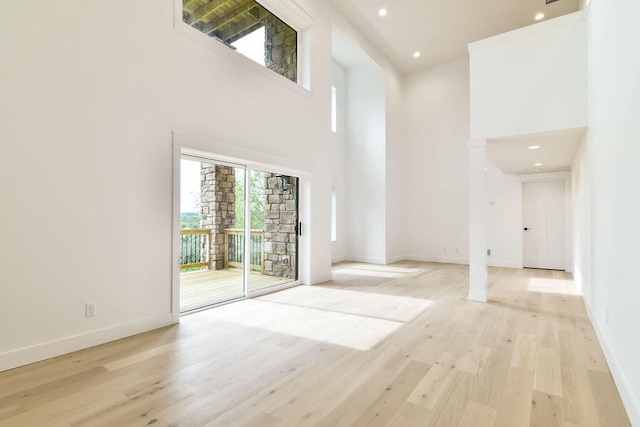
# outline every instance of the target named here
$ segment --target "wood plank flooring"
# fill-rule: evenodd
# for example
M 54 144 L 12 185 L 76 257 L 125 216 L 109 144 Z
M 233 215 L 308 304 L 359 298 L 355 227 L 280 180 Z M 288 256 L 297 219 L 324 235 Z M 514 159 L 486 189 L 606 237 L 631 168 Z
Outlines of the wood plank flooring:
M 244 272 L 239 269 L 225 269 L 223 270 L 208 270 L 180 273 L 180 311 L 185 312 L 218 303 L 244 297 Z M 256 272 L 250 272 L 248 289 L 250 293 L 291 282 L 292 279 L 264 275 Z
M 253 299 L 245 300 L 183 317 L 180 324 L 20 368 L 0 373 L 0 426 L 443 426 L 447 427 L 586 426 L 616 427 L 630 425 L 596 337 L 569 274 L 559 272 L 490 268 L 488 304 L 467 301 L 468 266 L 403 261 L 389 266 L 345 263 L 334 266 L 334 281 L 311 287 L 301 286 Z

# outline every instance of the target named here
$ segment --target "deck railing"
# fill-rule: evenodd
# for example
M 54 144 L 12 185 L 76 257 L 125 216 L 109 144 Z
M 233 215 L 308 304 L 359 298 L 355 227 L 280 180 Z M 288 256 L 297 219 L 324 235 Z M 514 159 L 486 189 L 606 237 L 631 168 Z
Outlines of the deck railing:
M 242 268 L 244 264 L 244 230 L 240 229 L 225 229 L 225 268 L 233 267 Z M 263 248 L 264 234 L 264 230 L 251 230 L 250 243 L 250 269 L 254 271 L 264 272 L 264 253 Z
M 180 232 L 180 269 L 197 268 L 206 267 L 208 270 L 209 266 L 209 242 L 211 230 L 209 229 L 182 229 Z
M 180 269 L 203 268 L 209 269 L 210 255 L 210 243 L 211 229 L 182 229 L 180 232 L 181 236 L 180 243 Z M 234 267 L 237 268 L 242 268 L 244 264 L 244 230 L 240 229 L 225 229 L 224 234 L 224 268 Z M 250 245 L 250 269 L 254 271 L 264 272 L 264 254 L 263 250 L 264 230 L 251 230 Z

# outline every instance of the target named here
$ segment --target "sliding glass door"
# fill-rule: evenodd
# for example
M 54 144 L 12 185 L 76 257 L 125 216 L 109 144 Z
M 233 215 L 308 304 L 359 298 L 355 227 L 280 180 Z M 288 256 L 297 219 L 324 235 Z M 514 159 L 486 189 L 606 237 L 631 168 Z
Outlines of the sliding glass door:
M 243 213 L 245 209 L 244 193 L 246 169 L 236 165 L 224 164 L 187 157 L 181 160 L 181 209 L 180 254 L 180 311 L 185 312 L 243 297 L 245 296 L 244 251 L 244 234 Z
M 250 174 L 251 191 L 250 206 L 251 221 L 250 272 L 248 283 L 248 293 L 262 292 L 267 289 L 295 281 L 298 276 L 298 178 L 264 171 L 252 170 Z
M 299 233 L 298 208 L 298 178 L 266 171 L 248 169 L 244 166 L 184 155 L 181 161 L 180 301 L 180 309 L 182 313 L 268 291 L 296 281 L 298 277 L 298 237 Z

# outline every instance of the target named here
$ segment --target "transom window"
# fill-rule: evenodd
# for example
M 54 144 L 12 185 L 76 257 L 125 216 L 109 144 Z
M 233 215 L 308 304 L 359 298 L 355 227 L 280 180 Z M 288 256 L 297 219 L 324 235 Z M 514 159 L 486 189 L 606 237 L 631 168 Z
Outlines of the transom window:
M 287 78 L 293 82 L 297 82 L 297 32 L 292 28 L 257 2 L 253 0 L 183 0 L 183 21 L 193 27 L 273 71 Z

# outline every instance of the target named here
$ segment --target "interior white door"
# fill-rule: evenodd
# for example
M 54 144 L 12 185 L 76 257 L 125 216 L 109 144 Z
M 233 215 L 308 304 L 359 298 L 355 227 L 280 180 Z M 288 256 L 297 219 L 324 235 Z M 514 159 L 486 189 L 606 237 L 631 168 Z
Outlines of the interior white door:
M 564 181 L 544 181 L 542 182 L 529 182 L 523 183 L 523 266 L 533 268 L 565 270 L 565 200 Z

